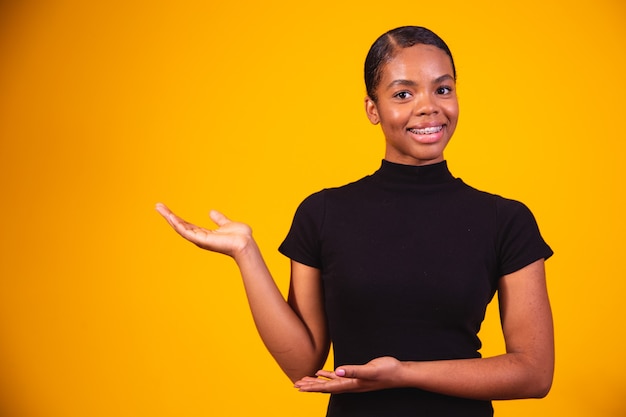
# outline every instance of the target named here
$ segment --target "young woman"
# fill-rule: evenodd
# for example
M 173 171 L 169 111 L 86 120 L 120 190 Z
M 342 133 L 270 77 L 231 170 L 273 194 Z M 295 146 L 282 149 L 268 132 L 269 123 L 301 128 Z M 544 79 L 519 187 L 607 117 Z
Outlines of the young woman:
M 252 313 L 261 337 L 280 366 L 300 391 L 331 393 L 327 417 L 442 416 L 482 417 L 494 415 L 490 400 L 542 397 L 550 390 L 554 366 L 553 327 L 545 280 L 544 261 L 553 254 L 542 238 L 531 212 L 521 203 L 476 190 L 450 174 L 443 153 L 455 129 L 459 113 L 455 87 L 456 73 L 451 53 L 442 39 L 423 27 L 401 27 L 383 34 L 373 45 L 365 61 L 366 112 L 370 122 L 381 125 L 387 143 L 380 170 L 353 183 L 313 194 L 298 207 L 291 230 L 279 250 L 291 259 L 291 284 L 287 302 L 278 290 L 247 225 L 230 220 L 214 210 L 210 216 L 219 228 L 210 230 L 185 222 L 160 203 L 156 208 L 180 235 L 202 248 L 232 256 L 239 266 Z M 489 358 L 480 358 L 478 333 L 487 306 L 497 291 L 507 353 Z M 336 366 L 334 371 L 321 370 L 332 341 Z

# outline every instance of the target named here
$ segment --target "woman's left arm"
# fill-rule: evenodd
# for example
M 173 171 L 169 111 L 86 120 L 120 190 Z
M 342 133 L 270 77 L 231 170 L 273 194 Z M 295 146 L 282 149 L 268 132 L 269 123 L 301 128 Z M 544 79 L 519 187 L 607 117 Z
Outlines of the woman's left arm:
M 502 325 L 506 346 L 506 354 L 487 358 L 450 360 L 426 362 L 402 362 L 390 357 L 378 358 L 364 365 L 352 365 L 340 366 L 334 372 L 318 371 L 318 378 L 306 377 L 294 384 L 300 391 L 333 393 L 370 391 L 390 388 L 411 387 L 453 396 L 486 400 L 528 398 L 540 398 L 546 396 L 552 384 L 554 365 L 554 341 L 552 315 L 547 292 L 544 263 L 541 259 L 515 272 L 502 277 L 499 284 L 499 300 Z

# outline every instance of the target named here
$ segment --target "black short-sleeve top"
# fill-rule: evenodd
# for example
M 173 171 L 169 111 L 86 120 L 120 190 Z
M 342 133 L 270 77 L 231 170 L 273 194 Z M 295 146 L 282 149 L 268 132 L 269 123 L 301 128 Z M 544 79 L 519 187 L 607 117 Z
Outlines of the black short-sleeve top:
M 373 174 L 342 187 L 322 190 L 306 198 L 298 208 L 290 231 L 278 250 L 287 257 L 320 270 L 324 289 L 324 300 L 336 366 L 344 364 L 362 364 L 381 356 L 392 356 L 400 360 L 421 361 L 480 357 L 481 343 L 477 335 L 484 317 L 486 308 L 497 288 L 499 278 L 542 258 L 547 259 L 553 252 L 543 239 L 533 215 L 522 203 L 472 188 L 451 174 L 445 162 L 419 167 L 396 164 L 383 160 L 380 169 Z M 411 389 L 403 389 L 361 394 L 341 394 L 332 396 L 327 416 L 482 416 L 493 415 L 490 402 L 462 400 Z

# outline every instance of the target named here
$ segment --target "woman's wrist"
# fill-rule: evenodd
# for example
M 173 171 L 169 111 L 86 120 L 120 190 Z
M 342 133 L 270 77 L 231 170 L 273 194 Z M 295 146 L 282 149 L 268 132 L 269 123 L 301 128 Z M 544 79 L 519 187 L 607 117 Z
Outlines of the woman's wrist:
M 246 260 L 251 256 L 255 256 L 261 254 L 257 244 L 253 237 L 250 235 L 248 236 L 242 236 L 239 243 L 233 250 L 231 255 L 234 260 L 238 263 Z
M 400 361 L 398 369 L 396 374 L 395 381 L 393 381 L 397 383 L 397 387 L 408 388 L 406 387 L 418 388 L 418 382 L 416 376 L 420 375 L 418 369 L 421 362 L 410 361 Z

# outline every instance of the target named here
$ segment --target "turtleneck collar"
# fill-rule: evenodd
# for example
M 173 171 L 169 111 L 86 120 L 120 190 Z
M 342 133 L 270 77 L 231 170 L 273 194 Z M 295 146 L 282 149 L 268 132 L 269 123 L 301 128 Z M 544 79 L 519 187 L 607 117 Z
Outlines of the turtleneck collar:
M 442 161 L 434 164 L 419 166 L 406 165 L 390 162 L 386 160 L 382 160 L 381 168 L 374 175 L 386 183 L 391 183 L 399 185 L 403 184 L 424 185 L 432 184 L 430 185 L 455 182 L 455 178 L 450 172 L 447 165 L 447 161 Z

